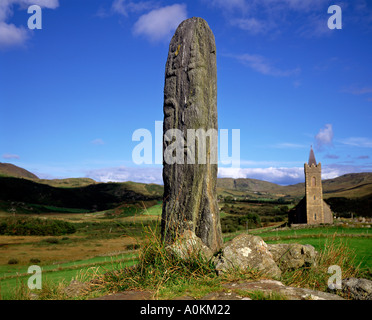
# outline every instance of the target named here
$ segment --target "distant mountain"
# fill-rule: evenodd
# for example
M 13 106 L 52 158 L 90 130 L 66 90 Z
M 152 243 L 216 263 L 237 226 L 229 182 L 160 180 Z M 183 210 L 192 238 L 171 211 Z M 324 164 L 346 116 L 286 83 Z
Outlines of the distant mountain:
M 67 178 L 65 179 L 40 179 L 36 181 L 36 182 L 49 185 L 50 186 L 54 187 L 71 188 L 78 187 L 82 187 L 97 183 L 96 181 L 90 178 Z
M 36 182 L 49 185 L 55 187 L 81 187 L 97 183 L 96 181 L 90 178 L 77 178 L 55 179 L 40 179 L 34 174 L 22 168 L 12 164 L 8 163 L 0 163 L 0 177 L 12 177 L 28 179 L 32 180 Z
M 24 169 L 9 163 L 0 163 L 0 176 L 18 177 L 19 178 L 33 179 L 37 180 L 38 178 L 36 175 Z
M 9 204 L 13 202 L 26 203 L 38 205 L 44 205 L 65 208 L 80 208 L 90 210 L 105 210 L 119 205 L 123 202 L 133 201 L 162 200 L 163 190 L 163 185 L 130 182 L 116 183 L 99 183 L 89 178 L 54 179 L 52 180 L 40 179 L 29 171 L 8 163 L 0 163 L 0 200 Z M 278 198 L 287 196 L 298 200 L 304 196 L 305 190 L 304 183 L 287 186 L 281 186 L 270 182 L 253 179 L 218 178 L 217 183 L 218 194 L 224 196 L 243 197 L 252 196 L 256 198 Z M 338 206 L 346 206 L 339 199 L 351 199 L 355 200 L 362 199 L 364 203 L 358 202 L 358 205 L 369 206 L 372 193 L 372 173 L 351 173 L 333 179 L 323 180 L 323 197 Z
M 225 193 L 229 190 L 235 192 L 237 196 L 246 193 L 264 192 L 270 194 L 280 196 L 302 197 L 305 192 L 305 184 L 301 183 L 287 186 L 281 186 L 270 182 L 246 178 L 247 179 L 242 179 L 221 178 L 216 182 L 220 193 Z M 335 197 L 357 198 L 372 194 L 372 172 L 367 172 L 365 173 L 356 173 L 346 174 L 337 178 L 324 180 L 322 181 L 324 198 Z
M 262 192 L 276 192 L 281 186 L 277 185 L 277 184 L 265 181 L 255 179 L 245 178 L 236 179 L 228 178 L 217 178 L 217 187 L 219 188 L 233 190 L 241 191 Z

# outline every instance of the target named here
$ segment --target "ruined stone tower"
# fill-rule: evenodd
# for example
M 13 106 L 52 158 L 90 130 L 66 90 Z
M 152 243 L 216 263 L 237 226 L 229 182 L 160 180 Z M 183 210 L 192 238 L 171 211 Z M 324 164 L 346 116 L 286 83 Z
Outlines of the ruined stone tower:
M 313 149 L 311 148 L 308 163 L 304 163 L 305 183 L 305 197 L 300 201 L 296 207 L 289 212 L 289 224 L 310 224 L 333 223 L 333 214 L 329 206 L 323 199 L 323 193 L 321 177 L 321 163 L 317 163 L 315 157 Z
M 321 163 L 316 164 L 316 161 L 313 149 L 311 148 L 308 163 L 304 163 L 305 181 L 305 186 L 306 208 L 307 224 L 315 224 L 324 223 L 323 197 L 323 193 L 321 179 Z

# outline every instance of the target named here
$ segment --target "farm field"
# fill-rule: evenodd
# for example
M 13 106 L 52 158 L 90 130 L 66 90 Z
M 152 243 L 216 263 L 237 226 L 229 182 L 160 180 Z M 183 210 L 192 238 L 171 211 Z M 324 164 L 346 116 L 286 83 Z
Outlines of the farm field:
M 117 215 L 112 216 L 113 209 L 95 213 L 65 213 L 49 213 L 34 215 L 17 215 L 17 219 L 28 219 L 32 218 L 51 221 L 64 221 L 72 224 L 77 228 L 75 233 L 63 235 L 49 235 L 45 236 L 35 235 L 14 236 L 10 235 L 0 235 L 0 299 L 14 299 L 17 287 L 27 284 L 27 279 L 31 276 L 26 273 L 30 265 L 39 265 L 42 269 L 43 283 L 56 284 L 62 281 L 68 284 L 71 280 L 90 274 L 93 270 L 95 274 L 121 268 L 135 263 L 142 237 L 141 235 L 146 227 L 154 227 L 157 223 L 159 208 L 161 213 L 161 206 L 156 205 L 147 216 L 145 210 L 136 211 L 131 209 L 133 215 L 128 215 L 127 208 L 120 210 Z M 0 216 L 0 225 L 9 218 L 9 214 L 3 212 Z
M 143 232 L 148 227 L 155 228 L 159 227 L 162 205 L 158 202 L 147 208 L 141 204 L 137 205 L 123 205 L 115 209 L 90 213 L 47 213 L 35 215 L 18 215 L 20 219 L 34 217 L 50 221 L 63 221 L 75 225 L 76 233 L 54 236 L 26 235 L 22 236 L 0 235 L 0 299 L 19 299 L 19 289 L 27 284 L 27 279 L 31 276 L 26 272 L 29 266 L 35 264 L 42 268 L 42 281 L 47 285 L 56 285 L 62 283 L 67 286 L 72 279 L 88 280 L 95 275 L 122 268 L 136 263 L 139 248 L 143 239 Z M 346 219 L 344 224 L 336 226 L 305 227 L 300 229 L 280 228 L 284 221 L 256 224 L 249 228 L 248 233 L 260 236 L 268 243 L 292 243 L 311 244 L 319 251 L 323 250 L 333 240 L 335 244 L 343 243 L 355 253 L 355 264 L 371 274 L 372 258 L 372 241 L 371 230 L 365 225 L 346 225 Z M 221 218 L 244 217 L 244 212 L 235 212 L 231 213 L 221 210 Z M 239 231 L 222 234 L 225 242 L 239 234 L 248 231 L 238 229 Z M 0 216 L 0 223 L 6 219 L 10 215 L 3 212 Z M 258 204 L 252 204 L 252 209 L 256 208 Z

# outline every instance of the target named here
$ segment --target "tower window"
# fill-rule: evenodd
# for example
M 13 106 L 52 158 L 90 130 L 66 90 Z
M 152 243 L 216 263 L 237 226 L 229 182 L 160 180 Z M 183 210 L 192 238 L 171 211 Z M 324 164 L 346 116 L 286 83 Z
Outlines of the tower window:
M 316 220 L 317 219 L 316 214 L 315 212 L 314 216 L 314 220 Z
M 316 200 L 316 196 L 314 195 L 313 199 L 314 197 L 314 200 Z
M 314 177 L 312 177 L 311 181 L 311 185 L 315 187 L 316 185 L 316 178 Z

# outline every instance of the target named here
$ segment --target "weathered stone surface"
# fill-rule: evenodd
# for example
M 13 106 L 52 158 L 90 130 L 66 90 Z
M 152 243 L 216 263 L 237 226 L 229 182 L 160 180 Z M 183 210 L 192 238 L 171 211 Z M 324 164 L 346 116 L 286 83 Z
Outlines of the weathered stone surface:
M 162 237 L 167 242 L 172 242 L 174 238 L 185 230 L 191 230 L 213 251 L 217 251 L 222 245 L 222 238 L 216 188 L 217 178 L 217 160 L 217 144 L 203 143 L 203 139 L 195 139 L 191 144 L 191 137 L 188 133 L 188 129 L 200 130 L 217 132 L 217 88 L 216 49 L 214 36 L 205 20 L 196 17 L 183 21 L 177 29 L 170 43 L 165 75 L 164 100 L 164 119 L 163 128 L 164 132 L 163 149 L 164 158 L 163 167 L 164 193 L 162 219 Z M 171 154 L 176 163 L 172 163 L 166 155 L 177 143 L 185 143 L 181 153 Z M 205 146 L 206 163 L 199 159 L 199 146 Z M 178 139 L 167 130 L 176 129 L 183 134 L 183 139 Z M 206 141 L 215 141 L 213 133 Z
M 309 267 L 317 264 L 316 263 L 317 253 L 314 247 L 310 245 L 304 245 L 293 243 L 295 244 L 268 244 L 268 249 L 272 255 L 274 260 L 279 267 L 282 271 L 290 269 L 296 269 L 302 267 Z
M 342 291 L 346 294 L 348 298 L 355 300 L 372 300 L 372 281 L 366 279 L 348 278 L 343 280 L 342 281 Z
M 290 287 L 285 285 L 279 281 L 271 280 L 258 280 L 260 281 L 244 282 L 232 282 L 224 284 L 223 283 L 223 287 L 232 290 L 237 290 L 250 292 L 257 291 L 261 291 L 267 294 L 274 293 L 278 294 L 282 296 L 288 300 L 345 300 L 339 296 L 335 294 L 328 293 L 304 288 Z
M 255 269 L 265 274 L 275 277 L 280 277 L 281 271 L 276 264 L 271 253 L 268 249 L 267 244 L 260 237 L 246 234 L 241 234 L 225 244 L 220 255 L 215 260 L 217 272 L 225 272 L 232 268 L 251 269 Z
M 271 280 L 259 280 L 257 281 L 231 282 L 222 284 L 224 288 L 219 291 L 209 293 L 201 298 L 199 299 L 202 300 L 253 300 L 249 297 L 249 293 L 260 291 L 268 296 L 273 293 L 274 293 L 287 300 L 345 300 L 336 294 L 317 291 L 309 289 L 285 286 L 284 284 L 279 281 Z M 91 300 L 153 300 L 155 292 L 143 291 L 125 291 L 123 292 L 117 293 L 93 299 Z M 186 296 L 175 297 L 171 300 L 199 300 L 195 298 L 186 295 Z
M 248 297 L 246 297 L 242 296 L 235 292 L 212 292 L 201 298 L 201 300 L 253 300 Z
M 209 260 L 213 255 L 213 253 L 192 231 L 187 230 L 170 245 L 166 247 L 167 251 L 181 259 L 186 259 L 191 257 L 195 257 L 199 255 L 204 256 L 205 260 Z
M 125 291 L 123 292 L 115 293 L 108 295 L 103 296 L 96 298 L 90 299 L 93 300 L 153 300 L 153 297 L 154 293 L 149 291 Z

